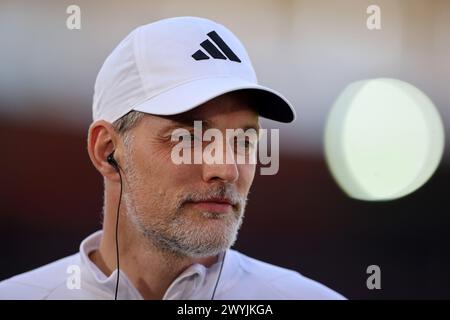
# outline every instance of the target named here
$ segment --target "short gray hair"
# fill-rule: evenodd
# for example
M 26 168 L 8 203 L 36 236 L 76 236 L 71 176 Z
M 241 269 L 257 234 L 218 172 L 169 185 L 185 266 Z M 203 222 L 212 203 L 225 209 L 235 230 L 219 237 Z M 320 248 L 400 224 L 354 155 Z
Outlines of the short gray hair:
M 137 125 L 143 117 L 144 117 L 145 113 L 137 111 L 132 110 L 125 115 L 120 118 L 112 123 L 113 126 L 116 131 L 121 135 L 125 135 L 128 131 L 137 126 Z
M 129 134 L 131 129 L 137 126 L 143 117 L 144 117 L 145 113 L 133 110 L 128 113 L 112 123 L 114 128 L 119 134 L 123 138 L 123 143 L 127 149 L 130 145 L 133 139 L 133 136 Z

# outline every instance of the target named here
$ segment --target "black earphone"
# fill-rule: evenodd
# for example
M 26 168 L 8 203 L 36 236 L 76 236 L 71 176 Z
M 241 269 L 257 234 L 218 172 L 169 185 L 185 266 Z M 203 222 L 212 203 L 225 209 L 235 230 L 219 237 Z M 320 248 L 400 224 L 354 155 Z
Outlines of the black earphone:
M 116 283 L 114 300 L 117 300 L 118 290 L 120 271 L 119 245 L 118 233 L 119 223 L 119 215 L 122 196 L 122 192 L 123 184 L 122 180 L 121 169 L 114 157 L 114 151 L 106 157 L 107 162 L 113 167 L 114 167 L 119 174 L 120 180 L 120 193 L 119 200 L 116 217 L 115 241 L 116 245 L 116 253 L 117 275 L 117 279 Z M 216 291 L 221 275 L 223 267 L 226 254 L 226 251 L 225 251 L 221 260 L 221 264 L 219 273 L 214 287 L 212 296 L 210 300 L 214 300 L 215 295 Z
M 120 193 L 119 200 L 116 217 L 115 239 L 116 247 L 116 254 L 117 274 L 117 278 L 116 283 L 114 300 L 117 300 L 118 290 L 119 281 L 120 275 L 120 268 L 119 247 L 118 231 L 119 225 L 119 215 L 122 196 L 122 190 L 123 186 L 122 177 L 120 170 L 120 168 L 117 162 L 114 157 L 114 150 L 112 153 L 108 155 L 107 160 L 108 163 L 113 167 L 114 167 L 119 174 L 120 180 Z
M 119 171 L 119 168 L 117 163 L 114 157 L 114 150 L 112 153 L 108 155 L 107 160 L 108 163 L 112 166 L 118 171 Z

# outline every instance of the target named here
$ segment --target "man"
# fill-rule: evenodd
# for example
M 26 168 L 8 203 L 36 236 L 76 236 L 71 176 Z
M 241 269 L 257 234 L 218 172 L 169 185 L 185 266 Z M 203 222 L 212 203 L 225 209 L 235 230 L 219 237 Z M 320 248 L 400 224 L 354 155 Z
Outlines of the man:
M 93 122 L 89 128 L 88 151 L 92 163 L 104 178 L 104 229 L 88 237 L 81 244 L 79 253 L 0 283 L 0 297 L 14 299 L 299 299 L 343 299 L 336 292 L 295 272 L 255 260 L 231 249 L 243 218 L 247 196 L 255 174 L 255 163 L 236 163 L 234 144 L 242 145 L 245 153 L 253 154 L 255 141 L 249 141 L 248 137 L 236 136 L 231 141 L 223 140 L 223 152 L 227 161 L 215 163 L 176 164 L 173 160 L 173 148 L 179 141 L 173 138 L 174 131 L 183 128 L 188 134 L 188 144 L 183 147 L 184 152 L 191 152 L 191 139 L 203 139 L 192 134 L 195 120 L 199 120 L 204 128 L 213 128 L 224 134 L 227 129 L 259 129 L 259 116 L 283 122 L 292 122 L 296 114 L 288 101 L 276 92 L 258 85 L 250 60 L 242 44 L 228 29 L 210 20 L 192 17 L 180 17 L 160 21 L 135 29 L 114 49 L 103 65 L 96 80 L 93 107 Z M 200 140 L 202 148 L 209 143 Z

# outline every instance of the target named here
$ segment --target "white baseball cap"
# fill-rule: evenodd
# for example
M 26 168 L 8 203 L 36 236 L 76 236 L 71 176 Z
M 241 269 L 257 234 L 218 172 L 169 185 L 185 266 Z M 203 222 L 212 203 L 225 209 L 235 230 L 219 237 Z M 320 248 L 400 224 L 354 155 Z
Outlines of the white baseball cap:
M 243 45 L 234 34 L 222 25 L 207 19 L 195 17 L 176 17 L 158 21 L 136 28 L 124 39 L 119 44 L 106 59 L 96 79 L 93 103 L 93 120 L 105 120 L 112 123 L 133 110 L 156 115 L 173 115 L 188 111 L 220 95 L 242 89 L 251 90 L 260 116 L 282 122 L 292 122 L 295 118 L 295 111 L 289 101 L 276 91 L 259 85 L 249 57 Z

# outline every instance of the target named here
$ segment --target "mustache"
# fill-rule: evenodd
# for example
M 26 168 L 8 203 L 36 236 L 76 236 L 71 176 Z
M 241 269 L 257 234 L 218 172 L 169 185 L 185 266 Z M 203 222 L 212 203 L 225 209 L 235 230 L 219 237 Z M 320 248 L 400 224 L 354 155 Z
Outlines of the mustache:
M 180 202 L 180 207 L 189 202 L 207 201 L 211 199 L 218 198 L 222 198 L 228 200 L 232 204 L 234 208 L 240 209 L 245 206 L 247 201 L 247 197 L 242 196 L 232 185 L 222 184 L 211 187 L 204 191 L 195 191 L 185 194 Z

